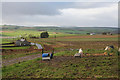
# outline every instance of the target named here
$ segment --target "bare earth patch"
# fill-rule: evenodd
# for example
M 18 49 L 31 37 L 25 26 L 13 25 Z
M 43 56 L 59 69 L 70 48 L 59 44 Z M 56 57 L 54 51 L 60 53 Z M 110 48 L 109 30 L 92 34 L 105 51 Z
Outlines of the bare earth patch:
M 114 35 L 91 35 L 93 36 L 89 35 L 85 35 L 87 36 L 73 36 L 63 37 L 68 39 L 69 37 L 69 39 L 74 38 L 115 38 L 119 36 L 117 35 L 112 36 Z

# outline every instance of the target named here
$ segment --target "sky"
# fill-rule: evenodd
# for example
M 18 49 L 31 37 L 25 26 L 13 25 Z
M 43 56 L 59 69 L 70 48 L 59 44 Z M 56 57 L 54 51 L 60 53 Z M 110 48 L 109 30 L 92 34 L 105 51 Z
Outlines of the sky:
M 116 2 L 6 2 L 8 1 L 4 2 L 3 0 L 2 5 L 2 24 L 22 25 L 25 26 L 54 26 L 71 27 L 117 27 L 118 25 L 118 3 Z

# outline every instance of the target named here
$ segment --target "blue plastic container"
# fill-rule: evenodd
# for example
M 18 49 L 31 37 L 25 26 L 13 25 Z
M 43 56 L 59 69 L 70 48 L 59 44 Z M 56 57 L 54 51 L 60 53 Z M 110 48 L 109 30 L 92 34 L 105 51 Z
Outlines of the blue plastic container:
M 50 55 L 48 53 L 44 53 L 43 52 L 42 57 L 48 57 Z

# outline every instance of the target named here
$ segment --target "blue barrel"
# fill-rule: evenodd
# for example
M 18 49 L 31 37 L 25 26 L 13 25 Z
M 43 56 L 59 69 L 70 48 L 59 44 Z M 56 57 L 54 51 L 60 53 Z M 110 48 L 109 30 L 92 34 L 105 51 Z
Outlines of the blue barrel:
M 114 46 L 112 45 L 108 47 L 110 47 L 110 48 L 114 49 Z
M 53 58 L 53 54 L 51 54 L 50 56 L 51 60 Z
M 44 53 L 43 52 L 42 57 L 48 57 L 50 55 L 48 53 Z

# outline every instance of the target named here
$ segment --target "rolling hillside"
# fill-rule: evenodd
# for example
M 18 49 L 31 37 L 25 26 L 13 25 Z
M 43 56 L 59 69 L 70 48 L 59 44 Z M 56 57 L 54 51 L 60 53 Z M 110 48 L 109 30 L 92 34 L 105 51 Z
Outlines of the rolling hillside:
M 103 32 L 110 32 L 115 34 L 118 33 L 118 28 L 108 27 L 60 27 L 52 26 L 54 27 L 49 26 L 51 27 L 48 26 L 44 27 L 42 26 L 38 27 L 40 26 L 34 27 L 28 27 L 22 26 L 8 25 L 3 25 L 2 28 L 3 32 L 5 30 L 28 30 L 41 31 L 56 32 L 66 33 L 71 34 L 85 34 L 90 32 L 94 32 L 98 34 L 101 34 Z

